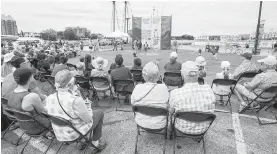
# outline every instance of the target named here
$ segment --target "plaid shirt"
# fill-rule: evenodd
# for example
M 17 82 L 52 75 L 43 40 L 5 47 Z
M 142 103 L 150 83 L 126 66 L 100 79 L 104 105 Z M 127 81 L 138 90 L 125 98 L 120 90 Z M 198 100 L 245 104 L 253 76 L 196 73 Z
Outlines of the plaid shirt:
M 200 85 L 197 83 L 186 83 L 182 88 L 176 89 L 172 91 L 171 90 L 169 103 L 170 107 L 175 109 L 175 111 L 195 111 L 210 112 L 214 112 L 215 106 L 214 101 L 215 103 L 215 97 L 213 92 L 210 86 L 208 85 Z M 179 119 L 176 119 L 175 127 L 180 131 L 184 133 L 193 134 L 200 134 L 204 132 L 205 132 L 209 125 L 209 122 L 198 123 L 194 123 Z
M 244 60 L 235 70 L 233 74 L 233 75 L 235 79 L 239 77 L 238 76 L 245 72 L 252 71 L 258 71 L 258 69 L 256 65 L 256 64 L 249 60 Z

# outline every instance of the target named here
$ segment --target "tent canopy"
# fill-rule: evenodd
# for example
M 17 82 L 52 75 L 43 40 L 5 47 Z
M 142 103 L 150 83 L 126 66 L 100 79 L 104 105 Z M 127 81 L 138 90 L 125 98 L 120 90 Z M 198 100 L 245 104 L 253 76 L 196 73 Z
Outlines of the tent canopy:
M 128 37 L 130 36 L 126 33 L 120 32 L 121 31 L 116 31 L 114 32 L 113 32 L 109 34 L 105 35 L 105 37 L 112 38 L 119 38 L 124 37 Z

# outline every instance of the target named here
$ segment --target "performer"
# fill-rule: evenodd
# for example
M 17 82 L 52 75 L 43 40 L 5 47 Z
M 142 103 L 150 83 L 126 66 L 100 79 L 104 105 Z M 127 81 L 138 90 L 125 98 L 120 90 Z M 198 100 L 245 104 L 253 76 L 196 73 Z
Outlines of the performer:
M 92 39 L 89 45 L 89 49 L 91 53 L 92 52 L 93 46 Z
M 209 52 L 211 52 L 211 57 L 213 60 L 213 58 L 217 60 L 218 60 L 217 53 L 218 51 L 215 46 L 209 46 L 209 50 L 208 48 Z

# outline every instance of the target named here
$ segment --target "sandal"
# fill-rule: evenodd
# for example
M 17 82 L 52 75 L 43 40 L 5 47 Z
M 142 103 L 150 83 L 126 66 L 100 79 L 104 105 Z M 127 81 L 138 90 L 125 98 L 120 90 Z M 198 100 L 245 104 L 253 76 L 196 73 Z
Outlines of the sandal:
M 87 144 L 83 142 L 77 142 L 77 149 L 80 150 L 84 150 L 86 148 Z

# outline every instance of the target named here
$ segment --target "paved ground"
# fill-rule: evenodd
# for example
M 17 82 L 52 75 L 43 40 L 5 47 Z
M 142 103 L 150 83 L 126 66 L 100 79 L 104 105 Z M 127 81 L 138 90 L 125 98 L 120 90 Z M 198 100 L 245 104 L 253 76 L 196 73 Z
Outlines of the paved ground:
M 233 114 L 227 113 L 216 112 L 217 117 L 215 121 L 205 137 L 206 147 L 208 154 L 272 154 L 277 153 L 277 125 L 260 126 L 251 112 L 240 114 L 237 113 L 238 107 L 238 103 L 237 99 L 234 95 L 232 98 L 232 104 Z M 131 112 L 122 112 L 114 110 L 114 106 L 107 109 L 103 109 L 105 113 L 103 132 L 103 138 L 107 141 L 108 145 L 106 149 L 101 152 L 104 154 L 129 154 L 134 153 L 135 140 L 136 134 L 136 127 L 133 115 Z M 163 145 L 163 137 L 157 135 L 147 134 L 142 134 L 139 139 L 138 149 L 140 154 L 157 154 L 162 153 Z M 215 75 L 215 73 L 220 72 L 220 64 L 221 60 L 227 60 L 231 62 L 232 66 L 232 71 L 242 60 L 242 58 L 236 55 L 229 55 L 219 54 L 220 61 L 211 60 L 208 53 L 203 54 L 207 61 L 207 78 L 205 81 L 210 85 Z M 203 153 L 202 143 L 199 144 L 187 139 L 178 139 L 178 143 L 176 149 L 176 153 L 184 154 L 185 153 L 199 154 Z M 163 67 L 169 58 L 170 51 L 152 51 L 148 53 L 139 55 L 143 60 L 143 64 L 145 64 L 151 60 L 158 60 L 160 63 L 161 72 L 163 73 Z M 91 53 L 92 56 L 96 57 L 100 55 L 104 58 L 108 59 L 110 64 L 112 63 L 116 54 L 119 53 L 123 54 L 125 66 L 131 66 L 133 60 L 132 51 L 128 50 L 129 51 L 120 51 L 114 52 L 108 51 L 104 51 L 100 53 Z M 35 154 L 42 153 L 50 142 L 41 138 L 36 139 L 32 139 L 24 153 Z M 15 154 L 20 152 L 24 143 L 16 147 L 7 142 L 2 140 L 1 144 L 2 146 L 1 153 L 6 154 Z M 190 51 L 180 51 L 178 61 L 183 62 L 190 60 L 195 60 L 197 55 L 192 55 Z M 23 132 L 20 130 L 16 130 L 8 133 L 4 139 L 15 142 L 18 137 Z M 66 147 L 62 147 L 60 153 L 64 154 L 71 153 L 81 153 L 82 151 L 77 150 L 75 144 Z M 173 141 L 167 139 L 166 149 L 166 153 L 173 153 Z M 47 154 L 55 153 L 60 143 L 55 140 Z M 273 117 L 263 111 L 261 115 L 267 123 L 268 122 L 272 121 Z M 217 109 L 228 110 L 228 107 L 217 105 Z M 75 64 L 78 60 L 78 58 L 73 58 L 69 62 Z M 120 106 L 127 110 L 131 110 L 131 106 Z M 104 105 L 109 101 L 102 99 L 100 103 Z M 261 56 L 256 56 L 252 59 L 256 60 L 262 58 Z M 40 87 L 44 87 L 46 83 L 41 83 Z M 29 139 L 27 136 L 23 136 L 23 140 Z M 86 152 L 91 153 L 92 149 Z M 88 53 L 86 52 L 81 55 Z

